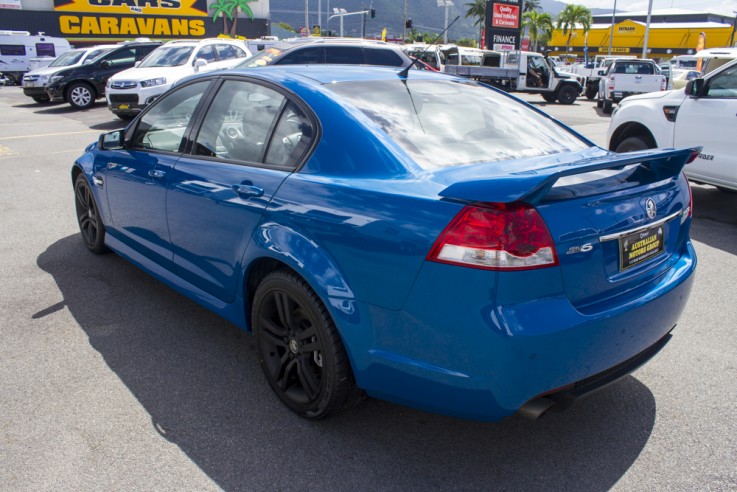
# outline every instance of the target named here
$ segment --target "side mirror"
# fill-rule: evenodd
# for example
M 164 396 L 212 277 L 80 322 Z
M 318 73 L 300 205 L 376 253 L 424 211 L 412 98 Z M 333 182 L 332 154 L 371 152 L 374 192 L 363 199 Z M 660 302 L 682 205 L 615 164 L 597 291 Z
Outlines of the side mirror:
M 141 61 L 137 61 L 134 63 L 134 67 L 138 67 L 140 65 Z
M 124 130 L 117 130 L 107 133 L 101 134 L 98 140 L 98 147 L 102 150 L 118 150 L 124 148 Z
M 206 66 L 208 63 L 205 59 L 201 58 L 197 58 L 193 63 L 194 68 L 196 73 L 197 72 L 198 72 L 200 68 Z
M 703 96 L 705 91 L 704 79 L 700 78 L 696 78 L 687 82 L 685 89 L 685 93 L 690 96 L 698 98 Z
M 598 75 L 600 76 L 604 76 L 606 74 L 606 70 L 598 70 Z
M 107 60 L 103 60 L 101 63 L 101 68 L 106 69 L 104 70 L 110 69 L 111 65 L 111 62 Z

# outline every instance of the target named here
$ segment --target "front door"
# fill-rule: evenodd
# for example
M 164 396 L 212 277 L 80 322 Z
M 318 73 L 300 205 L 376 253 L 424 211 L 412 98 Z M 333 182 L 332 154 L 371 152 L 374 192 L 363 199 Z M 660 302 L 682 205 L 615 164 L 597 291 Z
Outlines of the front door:
M 165 265 L 171 262 L 171 246 L 166 221 L 166 188 L 172 169 L 181 155 L 184 139 L 194 112 L 203 94 L 209 85 L 208 80 L 183 87 L 165 97 L 142 116 L 135 127 L 130 130 L 131 135 L 123 149 L 101 152 L 97 158 L 102 161 L 97 163 L 111 211 L 109 233 L 143 254 Z

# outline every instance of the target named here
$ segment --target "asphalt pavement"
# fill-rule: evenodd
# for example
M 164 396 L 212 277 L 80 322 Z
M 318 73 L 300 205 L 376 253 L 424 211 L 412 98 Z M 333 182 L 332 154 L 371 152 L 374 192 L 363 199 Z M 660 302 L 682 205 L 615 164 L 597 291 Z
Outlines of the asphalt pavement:
M 691 232 L 700 258 L 693 292 L 670 344 L 644 368 L 562 412 L 551 414 L 536 423 L 515 416 L 499 423 L 471 422 L 430 414 L 372 399 L 332 420 L 311 423 L 293 415 L 273 396 L 258 366 L 251 336 L 178 294 L 115 255 L 94 256 L 84 249 L 76 224 L 70 172 L 71 163 L 99 133 L 124 126 L 100 102 L 89 111 L 75 112 L 66 104 L 37 105 L 17 87 L 1 87 L 0 92 L 0 225 L 0 490 L 58 491 L 115 490 L 595 490 L 737 490 L 737 305 L 733 286 L 737 273 L 737 197 L 708 186 L 693 186 L 695 216 Z M 582 97 L 571 107 L 545 103 L 538 96 L 522 96 L 603 146 L 609 119 Z

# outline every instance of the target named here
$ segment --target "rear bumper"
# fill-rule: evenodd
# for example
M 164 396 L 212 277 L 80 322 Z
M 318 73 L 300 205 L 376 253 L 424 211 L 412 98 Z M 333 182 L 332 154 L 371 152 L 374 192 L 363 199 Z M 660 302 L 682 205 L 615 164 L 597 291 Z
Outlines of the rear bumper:
M 504 282 L 486 272 L 463 273 L 464 282 L 459 282 L 452 266 L 429 263 L 425 265 L 403 310 L 398 312 L 372 309 L 370 322 L 375 347 L 364 354 L 355 351 L 350 335 L 343 335 L 351 352 L 358 384 L 371 395 L 426 410 L 474 420 L 498 420 L 515 413 L 527 403 L 543 395 L 555 394 L 557 399 L 571 399 L 623 377 L 660 350 L 681 314 L 691 291 L 697 258 L 689 241 L 675 266 L 661 277 L 594 313 L 580 313 L 561 293 L 559 276 L 553 268 L 541 279 L 538 271 L 535 282 L 526 283 L 520 274 L 516 288 L 528 290 L 531 301 L 511 304 L 497 303 L 496 290 L 504 287 Z

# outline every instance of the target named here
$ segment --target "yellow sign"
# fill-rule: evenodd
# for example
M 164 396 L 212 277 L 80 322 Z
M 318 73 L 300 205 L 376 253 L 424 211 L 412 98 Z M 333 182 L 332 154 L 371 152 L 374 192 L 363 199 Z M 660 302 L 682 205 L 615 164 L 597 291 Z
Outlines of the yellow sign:
M 629 48 L 617 47 L 612 47 L 611 49 L 612 53 L 629 53 L 630 51 L 630 49 Z
M 111 13 L 126 14 L 134 13 L 151 15 L 182 16 L 208 16 L 206 2 L 201 0 L 78 0 L 55 0 L 54 11 L 79 12 L 101 14 Z
M 205 36 L 205 29 L 204 20 L 194 19 L 180 19 L 168 17 L 118 17 L 62 15 L 59 19 L 61 33 L 65 35 L 111 35 L 134 36 Z

